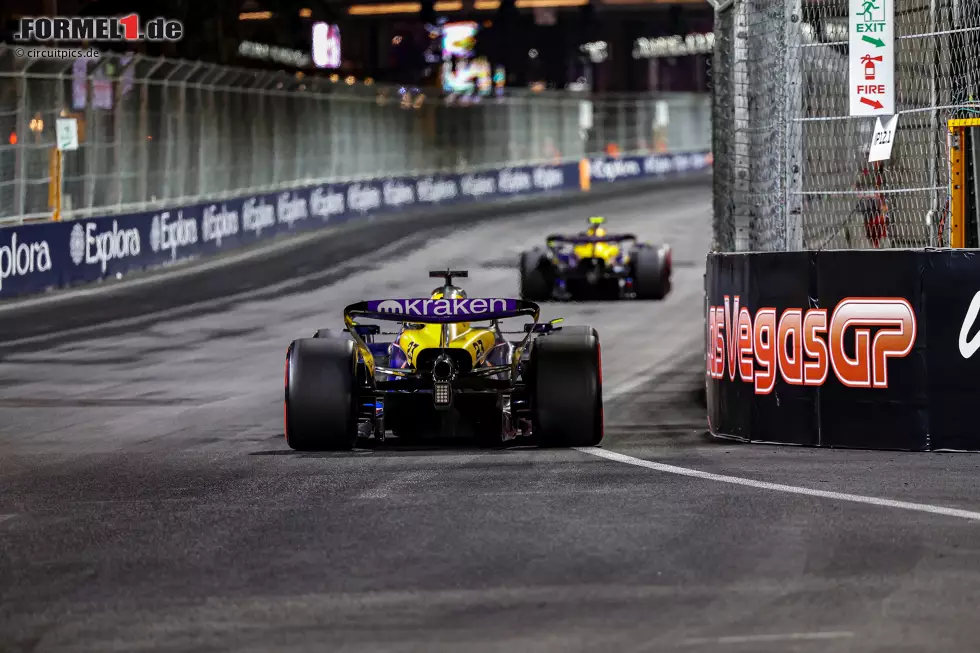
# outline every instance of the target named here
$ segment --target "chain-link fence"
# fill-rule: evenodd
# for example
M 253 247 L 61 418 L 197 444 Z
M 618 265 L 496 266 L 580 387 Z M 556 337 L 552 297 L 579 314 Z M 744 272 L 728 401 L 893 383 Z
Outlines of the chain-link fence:
M 613 151 L 624 154 L 710 150 L 710 99 L 703 95 L 616 96 L 592 97 L 584 93 L 507 90 L 505 97 L 463 98 L 446 96 L 433 89 L 386 87 L 344 76 L 315 77 L 217 66 L 204 63 L 106 54 L 92 59 L 63 60 L 17 56 L 16 47 L 0 46 L 0 223 L 50 219 L 56 118 L 76 117 L 80 132 L 80 149 L 64 152 L 63 215 L 66 219 L 155 208 L 330 181 L 477 170 L 481 168 L 571 160 Z
M 949 192 L 948 119 L 980 114 L 980 3 L 976 0 L 875 0 L 895 3 L 895 100 L 900 122 L 890 160 L 868 164 L 875 117 L 849 117 L 848 0 L 738 0 L 716 15 L 713 73 L 714 95 L 713 137 L 715 160 L 715 239 L 718 250 L 736 251 L 799 249 L 949 246 Z

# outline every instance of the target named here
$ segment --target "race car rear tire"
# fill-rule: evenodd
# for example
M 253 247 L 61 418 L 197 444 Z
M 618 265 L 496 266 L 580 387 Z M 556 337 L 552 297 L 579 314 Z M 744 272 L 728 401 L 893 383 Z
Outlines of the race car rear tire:
M 551 295 L 551 285 L 542 264 L 544 253 L 541 249 L 536 248 L 530 251 L 522 252 L 520 260 L 520 295 L 522 299 L 533 301 L 543 301 L 549 299 Z
M 591 326 L 579 325 L 572 325 L 570 326 L 561 326 L 555 330 L 555 335 L 561 335 L 570 336 L 572 335 L 580 337 L 589 337 L 596 333 L 595 329 Z
M 530 368 L 532 432 L 539 445 L 547 447 L 573 447 L 598 445 L 604 437 L 604 421 L 602 397 L 601 351 L 598 334 L 593 327 L 564 327 L 556 333 L 540 337 L 536 340 L 531 353 Z
M 633 256 L 633 285 L 637 299 L 646 300 L 659 300 L 665 298 L 671 288 L 671 263 L 669 250 L 650 247 L 643 247 L 636 250 Z
M 358 420 L 357 389 L 355 383 L 353 341 L 337 338 L 304 338 L 293 341 L 287 353 L 285 376 L 284 427 L 287 444 L 294 450 L 307 451 L 350 450 L 356 445 Z

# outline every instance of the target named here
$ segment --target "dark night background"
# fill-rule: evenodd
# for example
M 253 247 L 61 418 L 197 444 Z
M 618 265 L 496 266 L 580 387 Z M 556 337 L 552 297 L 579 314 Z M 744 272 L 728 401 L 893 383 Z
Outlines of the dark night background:
M 707 91 L 710 55 L 702 54 L 656 59 L 634 59 L 632 55 L 635 39 L 711 32 L 714 12 L 705 0 L 691 0 L 676 3 L 638 0 L 607 0 L 583 6 L 554 6 L 574 4 L 568 0 L 536 1 L 539 9 L 518 8 L 509 0 L 492 9 L 475 9 L 473 0 L 462 2 L 422 2 L 420 12 L 361 16 L 347 13 L 353 3 L 318 0 L 259 0 L 234 1 L 202 0 L 85 0 L 6 0 L 0 11 L 6 30 L 3 40 L 11 40 L 19 16 L 119 15 L 136 11 L 143 18 L 162 16 L 182 21 L 186 36 L 177 44 L 126 44 L 127 49 L 143 53 L 248 67 L 284 68 L 280 65 L 237 56 L 238 44 L 245 40 L 309 52 L 312 22 L 323 21 L 340 26 L 343 62 L 340 71 L 312 70 L 313 74 L 339 73 L 389 82 L 432 85 L 439 83 L 437 71 L 425 63 L 424 52 L 431 40 L 424 26 L 439 21 L 475 20 L 481 25 L 475 53 L 507 68 L 507 86 L 525 87 L 535 81 L 560 90 L 584 75 L 591 79 L 593 90 L 601 92 Z M 607 58 L 593 64 L 580 49 L 582 43 L 605 41 Z M 242 12 L 272 12 L 267 20 L 239 20 Z M 356 0 L 357 4 L 387 5 L 377 0 Z M 531 50 L 537 51 L 537 58 L 528 57 Z

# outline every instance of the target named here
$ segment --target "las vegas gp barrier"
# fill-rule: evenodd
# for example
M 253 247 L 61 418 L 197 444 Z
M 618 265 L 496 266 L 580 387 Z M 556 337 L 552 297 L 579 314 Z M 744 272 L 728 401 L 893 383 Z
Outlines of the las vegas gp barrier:
M 326 227 L 414 208 L 439 207 L 556 192 L 582 192 L 597 184 L 672 176 L 706 170 L 711 164 L 711 153 L 693 153 L 622 157 L 551 165 L 521 166 L 465 174 L 381 179 L 311 186 L 275 193 L 134 214 L 115 215 L 71 222 L 34 224 L 0 229 L 0 300 L 80 284 L 229 251 L 289 233 Z
M 710 254 L 706 271 L 706 394 L 710 432 L 716 436 L 746 441 L 816 446 L 927 451 L 943 450 L 980 451 L 980 429 L 976 428 L 975 403 L 980 393 L 980 251 L 960 250 L 869 250 Z

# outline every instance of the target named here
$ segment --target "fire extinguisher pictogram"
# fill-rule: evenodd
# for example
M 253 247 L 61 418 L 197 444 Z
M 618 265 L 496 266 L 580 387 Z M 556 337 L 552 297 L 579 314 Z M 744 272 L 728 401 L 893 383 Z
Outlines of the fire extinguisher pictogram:
M 880 56 L 874 57 L 870 55 L 865 55 L 860 59 L 865 64 L 864 68 L 866 81 L 870 81 L 876 79 L 876 67 L 874 62 L 882 63 L 884 57 Z

